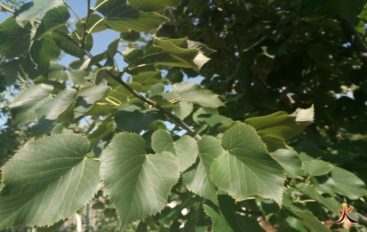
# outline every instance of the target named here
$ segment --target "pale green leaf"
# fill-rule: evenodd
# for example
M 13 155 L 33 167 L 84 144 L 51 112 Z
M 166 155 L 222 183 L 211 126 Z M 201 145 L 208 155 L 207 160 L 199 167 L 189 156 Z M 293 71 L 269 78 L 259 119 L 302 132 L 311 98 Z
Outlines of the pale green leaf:
M 65 71 L 65 67 L 62 65 L 55 63 L 50 63 L 47 74 L 47 78 L 48 80 L 57 81 L 66 81 L 67 79 L 67 75 Z
M 207 173 L 203 163 L 202 161 L 199 161 L 199 164 L 194 168 L 184 173 L 182 179 L 188 190 L 200 196 L 210 200 L 215 203 L 217 203 L 216 190 L 215 186 L 213 184 L 209 178 L 209 174 Z
M 325 183 L 320 184 L 318 187 L 323 190 L 333 195 L 336 193 L 347 197 L 350 199 L 357 199 L 364 196 L 367 196 L 367 189 L 365 183 L 358 177 L 354 174 L 344 169 L 337 167 L 333 167 L 331 171 L 331 176 L 327 179 Z
M 179 39 L 155 39 L 153 44 L 156 48 L 160 48 L 166 55 L 157 54 L 160 58 L 155 61 L 155 65 L 159 66 L 168 67 L 175 67 L 192 68 L 198 71 L 211 59 L 192 41 L 190 42 L 185 38 L 181 38 Z M 192 47 L 189 46 L 192 45 Z
M 36 117 L 36 109 L 41 105 L 50 100 L 50 95 L 53 90 L 53 86 L 45 84 L 38 84 L 40 85 L 35 85 L 28 88 L 23 91 L 13 100 L 9 106 L 13 115 L 15 123 L 25 123 L 34 120 Z
M 267 145 L 270 151 L 274 151 L 277 149 L 285 147 L 285 141 L 294 137 L 302 132 L 306 126 L 313 122 L 314 116 L 314 107 L 312 106 L 307 109 L 297 109 L 293 114 L 288 114 L 285 112 L 277 112 L 269 115 L 251 118 L 246 119 L 245 122 L 250 125 L 254 127 Z
M 183 136 L 179 139 L 174 142 L 170 134 L 165 130 L 158 130 L 153 133 L 152 138 L 152 146 L 153 150 L 157 153 L 170 152 L 176 155 L 178 162 L 180 172 L 184 171 L 195 163 L 198 155 L 198 147 L 196 141 L 192 138 L 188 136 Z
M 287 173 L 290 177 L 295 178 L 304 174 L 302 167 L 302 163 L 296 151 L 289 149 L 279 149 L 269 154 L 285 169 Z
M 89 141 L 84 137 L 76 135 L 54 135 L 56 136 L 46 137 L 27 144 L 19 151 L 15 155 L 2 169 L 2 182 L 5 186 L 0 193 L 0 227 L 23 226 L 21 225 L 34 226 L 42 226 L 51 225 L 61 220 L 70 216 L 89 201 L 97 191 L 99 180 L 99 163 L 87 157 L 90 147 Z
M 74 89 L 66 89 L 62 91 L 61 91 L 51 100 L 46 103 L 39 106 L 36 111 L 37 111 L 38 119 L 42 119 L 43 118 L 49 120 L 55 120 L 63 113 L 73 104 L 75 100 L 76 92 Z
M 173 154 L 166 152 L 153 155 L 147 155 L 145 151 L 145 144 L 143 139 L 136 134 L 122 133 L 115 136 L 111 142 L 103 152 L 102 156 L 101 175 L 104 182 L 106 193 L 111 196 L 113 202 L 117 210 L 118 215 L 123 226 L 133 221 L 155 214 L 164 208 L 167 202 L 167 198 L 171 188 L 175 185 L 179 178 L 179 174 L 177 161 Z
M 237 124 L 225 132 L 222 138 L 222 144 L 225 152 L 213 161 L 211 168 L 211 178 L 215 185 L 219 188 L 227 192 L 235 198 L 240 200 L 255 196 L 272 199 L 281 204 L 282 196 L 284 190 L 283 183 L 285 178 L 281 167 L 269 154 L 265 145 L 252 127 L 242 124 Z
M 188 116 L 190 115 L 190 114 L 193 110 L 193 104 L 188 102 L 179 102 L 173 107 L 173 111 L 180 119 L 184 119 Z
M 179 101 L 197 104 L 204 107 L 209 107 L 216 108 L 224 105 L 223 104 L 222 101 L 217 97 L 219 96 L 215 94 L 209 90 L 203 88 L 196 84 L 194 83 L 189 82 L 185 83 L 178 83 L 173 85 L 171 91 L 163 95 L 169 101 Z
M 198 165 L 193 169 L 184 174 L 183 180 L 189 190 L 205 198 L 217 203 L 216 188 L 210 179 L 210 167 L 214 159 L 221 155 L 224 151 L 219 140 L 217 138 L 209 136 L 204 136 L 198 143 L 200 160 Z
M 328 174 L 333 168 L 334 167 L 331 163 L 320 160 L 312 159 L 310 160 L 304 160 L 302 163 L 303 168 L 306 173 L 311 176 L 319 176 Z

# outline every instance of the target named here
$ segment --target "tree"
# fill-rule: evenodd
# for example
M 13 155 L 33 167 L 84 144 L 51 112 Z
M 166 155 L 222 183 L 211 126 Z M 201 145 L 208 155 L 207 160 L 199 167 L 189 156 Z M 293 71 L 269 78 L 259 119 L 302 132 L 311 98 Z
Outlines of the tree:
M 1 86 L 18 86 L 20 93 L 7 106 L 11 114 L 11 123 L 23 131 L 28 141 L 2 167 L 0 202 L 0 228 L 32 227 L 41 229 L 53 225 L 57 226 L 80 209 L 93 203 L 108 211 L 114 208 L 122 230 L 151 231 L 326 231 L 343 228 L 353 231 L 364 231 L 366 227 L 366 157 L 364 153 L 366 146 L 366 49 L 363 25 L 366 13 L 364 1 L 275 1 L 253 0 L 249 1 L 107 0 L 87 1 L 87 16 L 74 22 L 69 20 L 73 10 L 61 0 L 35 0 L 20 6 L 1 3 L 1 8 L 13 14 L 0 24 L 0 60 Z M 93 35 L 107 30 L 121 33 L 101 54 L 92 54 Z M 344 200 L 355 207 L 350 216 L 359 222 L 353 225 L 336 223 Z M 67 66 L 57 63 L 65 53 L 76 59 Z M 124 67 L 115 60 L 122 57 Z

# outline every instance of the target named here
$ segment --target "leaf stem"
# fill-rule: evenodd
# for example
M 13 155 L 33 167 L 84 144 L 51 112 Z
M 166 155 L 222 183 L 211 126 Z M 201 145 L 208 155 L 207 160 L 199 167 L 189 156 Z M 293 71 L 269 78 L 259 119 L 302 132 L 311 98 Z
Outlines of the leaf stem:
M 90 34 L 96 26 L 102 22 L 103 20 L 103 18 L 100 19 L 95 23 L 87 30 L 87 34 Z
M 109 1 L 107 0 L 105 0 L 103 1 L 92 9 L 95 11 L 100 7 Z
M 7 11 L 11 13 L 15 13 L 15 10 L 14 10 L 10 7 L 0 2 L 0 8 L 5 9 L 3 10 Z
M 201 140 L 201 136 L 193 129 L 181 119 L 177 116 L 171 112 L 164 109 L 160 104 L 149 98 L 145 96 L 144 96 L 134 89 L 126 82 L 122 80 L 121 76 L 118 76 L 109 70 L 106 70 L 106 72 L 110 78 L 111 78 L 117 82 L 135 97 L 149 105 L 157 109 L 164 114 L 167 118 L 167 119 L 181 128 L 187 131 L 191 136 L 197 140 Z M 62 34 L 67 39 L 78 46 L 85 55 L 93 61 L 94 60 L 94 56 L 86 49 L 79 44 L 73 39 L 66 34 Z M 93 64 L 97 66 L 99 68 L 103 68 L 103 64 L 102 66 L 99 62 L 94 62 Z

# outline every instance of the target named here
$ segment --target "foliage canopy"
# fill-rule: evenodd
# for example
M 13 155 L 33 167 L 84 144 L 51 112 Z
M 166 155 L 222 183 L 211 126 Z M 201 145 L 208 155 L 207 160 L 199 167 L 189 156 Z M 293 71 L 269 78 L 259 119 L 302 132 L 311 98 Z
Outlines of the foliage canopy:
M 83 18 L 75 18 L 74 11 L 63 0 L 35 0 L 19 6 L 12 1 L 1 3 L 1 9 L 10 12 L 0 25 L 0 81 L 2 113 L 9 114 L 8 127 L 0 132 L 1 156 L 0 228 L 34 227 L 41 231 L 51 225 L 59 226 L 69 217 L 86 205 L 102 203 L 103 212 L 111 212 L 119 218 L 121 228 L 142 231 L 329 231 L 333 230 L 366 231 L 367 161 L 367 51 L 365 26 L 367 21 L 367 8 L 364 0 L 298 0 L 294 1 L 262 0 L 105 0 L 87 1 L 87 15 Z M 94 35 L 108 30 L 116 31 L 120 35 L 99 54 L 92 54 Z M 359 222 L 353 225 L 336 223 L 343 200 L 355 206 L 350 215 Z M 74 58 L 67 66 L 59 61 L 66 55 Z M 7 141 L 15 140 L 12 148 Z

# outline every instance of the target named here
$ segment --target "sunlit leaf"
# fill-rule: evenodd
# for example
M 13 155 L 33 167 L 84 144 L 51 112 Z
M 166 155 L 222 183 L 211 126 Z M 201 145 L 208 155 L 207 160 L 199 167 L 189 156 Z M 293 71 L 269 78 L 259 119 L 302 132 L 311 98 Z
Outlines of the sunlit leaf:
M 101 174 L 107 194 L 110 195 L 116 207 L 120 220 L 123 226 L 138 219 L 147 217 L 156 213 L 163 209 L 167 202 L 167 196 L 173 186 L 178 180 L 179 176 L 179 172 L 176 158 L 172 153 L 164 152 L 153 155 L 146 155 L 144 140 L 136 134 L 122 133 L 115 136 L 103 153 L 102 157 Z
M 167 131 L 163 130 L 158 130 L 153 133 L 152 138 L 152 147 L 156 153 L 161 153 L 165 151 L 170 152 L 176 155 L 178 160 L 179 169 L 181 172 L 193 165 L 197 158 L 198 154 L 198 147 L 196 141 L 192 138 L 188 136 L 183 136 L 174 142 L 171 136 Z
M 225 132 L 222 138 L 222 144 L 225 152 L 213 161 L 210 169 L 211 175 L 211 179 L 218 188 L 224 190 L 237 199 L 245 199 L 254 196 L 258 196 L 275 200 L 279 204 L 281 203 L 284 187 L 283 188 L 284 177 L 283 170 L 280 166 L 269 154 L 264 144 L 253 128 L 244 124 L 238 124 Z
M 5 228 L 24 225 L 33 226 L 41 226 L 52 225 L 60 220 L 70 216 L 91 199 L 97 190 L 99 179 L 99 163 L 87 157 L 90 148 L 89 141 L 84 137 L 76 135 L 55 135 L 57 136 L 46 137 L 27 144 L 20 150 L 15 155 L 2 169 L 2 182 L 5 186 L 0 193 L 0 227 Z

